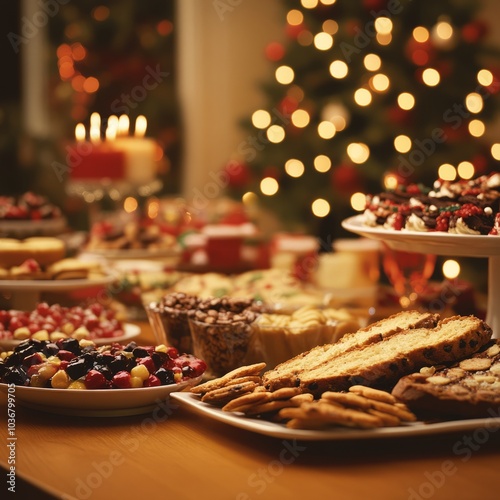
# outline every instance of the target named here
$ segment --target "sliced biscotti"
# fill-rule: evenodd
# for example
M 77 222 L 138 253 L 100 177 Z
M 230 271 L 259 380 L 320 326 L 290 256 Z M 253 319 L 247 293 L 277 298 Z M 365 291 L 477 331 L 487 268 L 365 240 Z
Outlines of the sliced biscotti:
M 275 377 L 272 370 L 264 374 L 263 383 L 271 391 L 287 386 L 300 388 L 305 392 L 320 394 L 328 390 L 335 391 L 347 390 L 350 386 L 358 384 L 376 387 L 391 387 L 403 376 L 416 371 L 425 366 L 452 363 L 465 358 L 477 351 L 490 340 L 492 332 L 488 325 L 478 318 L 471 316 L 456 316 L 441 321 L 435 328 L 417 328 L 400 331 L 380 341 L 366 345 L 332 356 L 328 362 L 314 365 L 315 356 L 314 349 L 304 356 L 304 368 L 300 372 L 290 371 L 287 376 L 282 368 L 279 377 Z M 310 355 L 312 364 L 307 369 L 307 359 Z
M 500 340 L 493 340 L 480 351 L 454 365 L 436 370 L 434 367 L 424 367 L 417 373 L 408 375 L 400 379 L 393 389 L 392 394 L 405 403 L 418 415 L 423 419 L 432 418 L 463 418 L 500 417 Z
M 303 372 L 323 367 L 327 367 L 332 359 L 346 352 L 383 340 L 403 330 L 414 328 L 432 328 L 437 325 L 439 318 L 438 314 L 424 313 L 416 311 L 404 311 L 388 317 L 359 330 L 357 332 L 344 335 L 337 343 L 318 346 L 298 355 L 285 362 L 278 365 L 272 370 L 264 374 L 264 380 L 278 387 L 282 378 L 284 382 L 283 386 L 289 385 L 290 378 L 298 378 Z

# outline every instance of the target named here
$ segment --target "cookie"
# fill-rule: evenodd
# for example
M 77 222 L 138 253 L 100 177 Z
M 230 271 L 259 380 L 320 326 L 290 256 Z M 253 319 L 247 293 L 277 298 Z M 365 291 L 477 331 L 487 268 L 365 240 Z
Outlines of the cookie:
M 223 387 L 232 380 L 248 376 L 259 376 L 260 372 L 265 368 L 266 364 L 264 363 L 255 363 L 257 364 L 248 365 L 237 368 L 231 371 L 219 378 L 209 381 L 191 388 L 191 392 L 197 394 L 203 394 L 213 390 L 218 389 Z
M 321 400 L 326 400 L 329 402 L 334 402 L 350 407 L 365 410 L 371 409 L 372 405 L 370 400 L 354 393 L 327 392 L 326 392 L 321 395 Z
M 376 416 L 358 410 L 346 408 L 324 402 L 316 402 L 314 403 L 304 404 L 299 408 L 286 408 L 280 411 L 279 415 L 284 418 L 293 418 L 306 421 L 311 419 L 312 425 L 316 426 L 322 422 L 329 424 L 360 428 L 374 428 L 381 427 L 385 424 L 382 419 Z
M 225 404 L 231 400 L 236 398 L 244 394 L 252 392 L 258 385 L 254 382 L 249 381 L 239 384 L 235 384 L 223 387 L 218 388 L 205 393 L 202 397 L 200 401 L 218 405 Z
M 397 402 L 396 398 L 389 393 L 384 391 L 365 386 L 359 385 L 354 385 L 349 388 L 349 392 L 352 392 L 356 394 L 359 394 L 367 398 L 386 403 L 390 404 L 394 404 Z

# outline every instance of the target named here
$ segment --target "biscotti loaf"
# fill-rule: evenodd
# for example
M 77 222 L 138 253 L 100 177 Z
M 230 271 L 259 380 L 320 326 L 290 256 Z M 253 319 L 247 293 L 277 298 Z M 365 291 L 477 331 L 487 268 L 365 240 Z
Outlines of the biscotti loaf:
M 404 311 L 388 317 L 359 330 L 354 333 L 346 334 L 337 342 L 333 344 L 325 344 L 304 352 L 278 365 L 272 370 L 267 372 L 263 377 L 269 382 L 273 381 L 273 386 L 278 386 L 280 378 L 287 380 L 291 377 L 297 378 L 302 372 L 323 366 L 327 366 L 332 359 L 348 351 L 368 345 L 389 337 L 403 330 L 414 328 L 432 328 L 437 325 L 439 318 L 438 314 L 424 313 L 416 311 Z
M 455 362 L 474 353 L 490 340 L 492 333 L 491 328 L 478 318 L 471 316 L 455 316 L 441 321 L 433 328 L 409 328 L 395 332 L 391 335 L 379 337 L 379 341 L 363 342 L 354 347 L 355 340 L 346 340 L 348 349 L 342 349 L 342 343 L 335 344 L 330 348 L 323 346 L 311 350 L 298 357 L 292 359 L 288 368 L 286 362 L 263 374 L 263 382 L 269 390 L 273 391 L 281 387 L 299 387 L 305 392 L 320 394 L 327 390 L 336 391 L 346 390 L 351 386 L 357 384 L 387 388 L 394 384 L 401 377 L 418 370 L 423 366 Z M 363 338 L 367 335 L 366 330 L 360 332 Z
M 422 368 L 419 373 L 412 374 L 401 378 L 395 386 L 392 392 L 397 398 L 403 401 L 422 419 L 435 418 L 467 418 L 500 417 L 500 339 L 489 343 L 479 352 L 455 365 L 437 370 L 433 367 Z

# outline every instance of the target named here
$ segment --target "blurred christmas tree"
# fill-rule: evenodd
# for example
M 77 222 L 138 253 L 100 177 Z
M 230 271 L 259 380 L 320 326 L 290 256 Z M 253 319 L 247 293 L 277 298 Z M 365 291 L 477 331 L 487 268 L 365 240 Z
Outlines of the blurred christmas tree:
M 500 82 L 490 64 L 496 60 L 496 52 L 483 46 L 487 28 L 477 17 L 480 2 L 465 0 L 420 0 L 285 0 L 287 43 L 270 42 L 265 55 L 275 66 L 274 79 L 263 87 L 269 101 L 267 108 L 256 110 L 244 124 L 250 132 L 239 167 L 228 163 L 229 192 L 236 197 L 253 191 L 261 204 L 276 213 L 288 229 L 299 229 L 322 236 L 340 230 L 340 221 L 365 205 L 362 193 L 379 191 L 401 183 L 419 182 L 430 185 L 437 177 L 452 178 L 457 175 L 467 178 L 489 171 L 497 165 L 499 146 L 487 140 L 486 124 L 496 115 L 495 96 L 500 89 Z
M 55 127 L 60 131 L 57 135 L 67 140 L 73 139 L 75 126 L 78 122 L 89 123 L 90 115 L 97 111 L 105 120 L 112 115 L 128 114 L 132 120 L 139 115 L 146 115 L 148 123 L 148 135 L 156 138 L 164 152 L 163 175 L 166 192 L 178 193 L 180 182 L 179 157 L 181 148 L 179 127 L 180 122 L 175 83 L 175 42 L 174 31 L 175 3 L 162 0 L 149 0 L 145 2 L 136 2 L 132 0 L 114 0 L 107 2 L 96 0 L 82 0 L 61 4 L 58 14 L 51 19 L 49 29 L 51 45 L 53 75 L 51 89 L 51 108 L 57 120 Z

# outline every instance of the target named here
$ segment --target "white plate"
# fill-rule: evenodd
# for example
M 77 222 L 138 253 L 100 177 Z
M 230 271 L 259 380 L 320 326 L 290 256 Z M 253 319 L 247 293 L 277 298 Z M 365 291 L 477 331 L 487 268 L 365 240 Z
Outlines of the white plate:
M 124 326 L 124 334 L 120 336 L 114 337 L 98 338 L 90 339 L 97 345 L 104 345 L 117 342 L 123 344 L 138 336 L 141 332 L 140 327 L 136 325 L 127 323 Z M 14 349 L 18 345 L 25 340 L 4 339 L 0 339 L 0 347 L 10 350 Z
M 54 219 L 44 219 L 36 221 L 26 220 L 6 220 L 0 221 L 0 233 L 4 232 L 10 235 L 20 236 L 18 237 L 37 235 L 53 235 L 62 232 L 66 226 L 66 219 L 62 217 Z
M 60 291 L 67 291 L 91 288 L 95 286 L 103 286 L 111 283 L 118 277 L 112 273 L 107 275 L 93 279 L 78 279 L 56 280 L 0 280 L 0 290 L 8 290 L 14 292 L 34 292 L 51 291 L 55 292 Z
M 342 227 L 347 230 L 371 239 L 383 241 L 396 250 L 409 251 L 424 253 L 432 253 L 436 255 L 445 255 L 479 257 L 500 256 L 500 236 L 451 234 L 443 232 L 421 232 L 404 230 L 398 231 L 364 225 L 364 215 L 360 214 L 347 219 L 342 222 Z
M 15 391 L 10 393 L 14 395 L 16 403 L 29 408 L 64 415 L 110 417 L 142 414 L 151 412 L 156 406 L 161 408 L 172 392 L 182 390 L 189 386 L 197 384 L 202 378 L 198 377 L 181 383 L 147 388 L 121 389 L 74 390 L 15 386 Z M 8 384 L 0 384 L 0 391 L 7 394 Z
M 376 429 L 353 429 L 340 427 L 322 430 L 308 430 L 290 429 L 282 424 L 246 417 L 239 413 L 225 412 L 218 408 L 200 401 L 199 396 L 188 392 L 181 392 L 170 395 L 173 399 L 201 414 L 214 420 L 239 428 L 260 434 L 282 439 L 291 439 L 313 441 L 346 440 L 375 439 L 401 437 L 411 437 L 426 435 L 468 431 L 483 427 L 496 429 L 500 424 L 500 418 L 488 418 L 430 423 L 417 422 L 396 427 L 387 427 Z

